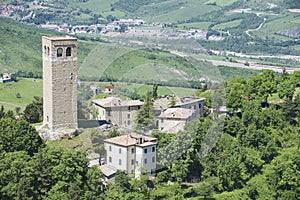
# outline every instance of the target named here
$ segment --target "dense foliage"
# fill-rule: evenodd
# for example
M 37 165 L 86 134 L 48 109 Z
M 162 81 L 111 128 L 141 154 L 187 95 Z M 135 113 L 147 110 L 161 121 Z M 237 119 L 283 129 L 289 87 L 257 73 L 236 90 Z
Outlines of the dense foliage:
M 294 95 L 295 89 L 300 79 L 295 82 L 293 77 L 299 77 L 298 71 L 291 75 L 285 73 L 275 79 L 273 71 L 264 71 L 263 73 L 255 76 L 249 80 L 239 79 L 228 82 L 226 89 L 227 98 L 226 103 L 230 113 L 224 119 L 223 131 L 217 143 L 207 155 L 200 159 L 199 152 L 205 144 L 204 138 L 208 134 L 212 124 L 210 118 L 206 118 L 198 123 L 189 125 L 184 132 L 186 141 L 189 135 L 193 135 L 190 131 L 197 127 L 192 144 L 179 158 L 168 166 L 167 170 L 158 173 L 156 180 L 160 184 L 165 184 L 169 181 L 181 183 L 186 182 L 198 182 L 191 190 L 197 195 L 219 199 L 295 199 L 299 198 L 300 184 L 299 152 L 300 110 L 300 95 Z M 177 149 L 185 143 L 180 138 L 181 133 L 171 136 L 157 133 L 159 139 L 158 146 L 160 152 L 169 142 L 177 141 L 171 146 Z M 275 103 L 269 100 L 268 96 L 282 93 L 280 103 Z M 268 104 L 261 104 L 267 100 Z M 169 152 L 179 152 L 173 150 Z M 167 155 L 168 158 L 173 155 Z
M 88 160 L 86 154 L 83 150 L 59 149 L 46 146 L 33 128 L 26 121 L 17 121 L 7 117 L 2 109 L 0 123 L 0 195 L 1 199 L 170 199 L 201 198 L 226 199 L 298 199 L 300 191 L 300 147 L 299 133 L 300 129 L 300 97 L 299 93 L 300 73 L 296 72 L 290 75 L 284 72 L 281 76 L 275 76 L 272 71 L 267 70 L 262 73 L 254 76 L 247 80 L 240 78 L 226 83 L 226 104 L 229 111 L 227 116 L 218 117 L 210 115 L 204 118 L 188 123 L 184 130 L 174 134 L 162 133 L 158 131 L 152 133 L 157 139 L 158 159 L 159 165 L 163 166 L 152 182 L 143 176 L 139 179 L 132 179 L 119 170 L 115 178 L 115 182 L 110 184 L 105 188 L 103 184 L 103 176 L 99 169 L 94 167 L 88 167 Z M 100 145 L 97 151 L 103 155 L 104 150 L 100 144 L 102 140 L 97 140 L 93 137 L 93 144 Z M 142 113 L 146 119 L 148 113 L 146 106 Z M 152 101 L 149 93 L 145 100 L 147 107 L 147 101 Z M 275 101 L 270 96 L 278 95 L 279 99 Z M 114 136 L 117 132 L 113 130 L 110 134 Z
M 80 199 L 86 196 L 86 199 L 91 199 L 88 197 L 100 195 L 103 188 L 102 174 L 100 170 L 94 167 L 88 168 L 88 161 L 86 153 L 82 150 L 71 150 L 51 148 L 47 147 L 33 127 L 28 123 L 24 121 L 17 121 L 13 119 L 4 117 L 0 119 L 0 199 Z

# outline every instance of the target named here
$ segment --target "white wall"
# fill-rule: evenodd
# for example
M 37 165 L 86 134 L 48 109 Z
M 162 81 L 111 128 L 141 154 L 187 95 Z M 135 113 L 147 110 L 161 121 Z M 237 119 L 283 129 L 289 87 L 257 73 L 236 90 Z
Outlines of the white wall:
M 138 163 L 135 170 L 135 176 L 138 177 L 141 175 L 141 170 L 144 171 L 146 170 L 149 174 L 151 171 L 151 170 L 155 171 L 156 167 L 156 144 L 152 146 L 143 147 L 137 146 L 136 149 L 136 160 Z M 153 151 L 152 153 L 152 147 L 154 147 L 155 149 L 154 153 Z M 152 162 L 152 158 L 154 157 L 154 162 Z M 145 153 L 145 149 L 147 149 L 147 153 Z M 147 163 L 145 163 L 145 159 L 147 159 Z
M 105 143 L 105 148 L 107 153 L 106 160 L 107 164 L 111 165 L 118 169 L 127 171 L 127 147 L 118 146 L 113 144 L 107 143 Z M 121 160 L 121 164 L 120 165 L 119 160 Z M 110 160 L 110 156 L 111 158 L 111 163 Z M 111 151 L 110 149 L 111 146 Z

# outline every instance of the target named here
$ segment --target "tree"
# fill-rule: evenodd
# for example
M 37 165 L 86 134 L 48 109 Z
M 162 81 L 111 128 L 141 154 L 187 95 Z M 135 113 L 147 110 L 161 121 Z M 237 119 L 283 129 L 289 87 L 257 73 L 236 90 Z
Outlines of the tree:
M 292 148 L 287 148 L 282 150 L 281 155 L 277 156 L 270 164 L 265 166 L 262 174 L 266 176 L 266 181 L 269 186 L 269 189 L 275 193 L 274 198 L 285 199 L 288 197 L 292 199 L 296 199 L 300 197 L 299 195 L 300 183 L 300 171 L 299 167 L 300 159 L 300 150 L 294 147 L 290 147 Z M 297 198 L 291 198 L 295 196 Z
M 87 178 L 86 184 L 89 189 L 89 191 L 91 191 L 93 192 L 95 196 L 99 196 L 103 191 L 104 186 L 103 183 L 103 174 L 99 169 L 98 167 L 94 166 L 89 168 L 86 175 L 86 180 Z
M 147 94 L 143 105 L 142 105 L 140 110 L 138 112 L 135 121 L 137 128 L 140 128 L 144 130 L 147 130 L 152 127 L 154 122 L 154 118 L 152 112 L 153 103 L 152 100 L 152 94 L 151 92 L 147 92 Z
M 300 87 L 300 71 L 294 71 L 292 75 L 291 73 L 290 79 L 295 86 L 296 87 Z
M 1 161 L 0 164 L 0 195 L 1 199 L 33 199 L 33 197 L 37 198 L 36 192 L 34 188 L 34 174 L 33 161 L 28 154 L 24 151 L 17 151 L 15 152 L 11 152 L 1 155 L 0 156 Z
M 35 168 L 34 176 L 37 177 L 36 184 L 36 190 L 40 196 L 47 197 L 53 199 L 67 196 L 68 199 L 75 199 L 79 196 L 84 196 L 84 190 L 89 190 L 85 186 L 90 184 L 93 180 L 88 178 L 91 178 L 91 174 L 87 175 L 88 171 L 88 160 L 84 151 L 80 150 L 51 148 L 47 147 L 42 149 L 36 154 L 34 156 L 35 163 L 34 164 L 34 170 Z M 96 175 L 95 179 L 98 180 Z
M 152 93 L 153 99 L 157 99 L 158 97 L 158 84 L 156 83 L 153 85 L 153 89 Z
M 295 90 L 295 86 L 293 82 L 289 79 L 284 79 L 286 80 L 281 81 L 278 88 L 278 92 L 279 98 L 284 99 L 284 98 L 289 99 L 291 100 L 293 97 Z
M 0 112 L 0 119 L 4 117 L 5 115 L 5 113 L 3 105 L 1 105 Z
M 0 119 L 0 152 L 7 152 L 24 151 L 28 153 L 30 155 L 32 155 L 37 152 L 40 147 L 44 147 L 44 143 L 40 137 L 35 129 L 28 123 L 24 121 L 17 121 L 10 118 L 4 118 Z
M 229 82 L 226 88 L 226 108 L 231 111 L 237 111 L 242 108 L 243 103 L 246 97 L 246 85 L 247 83 L 245 79 L 239 78 L 240 79 L 231 80 L 233 81 Z
M 171 108 L 175 106 L 176 104 L 176 100 L 174 95 L 171 96 L 171 101 L 169 102 L 168 107 Z
M 250 98 L 251 99 L 255 99 L 259 100 L 263 102 L 267 102 L 267 99 L 269 95 L 276 92 L 277 83 L 275 79 L 274 72 L 271 70 L 263 70 L 262 74 L 260 74 L 251 78 L 248 82 L 248 95 Z
M 34 101 L 28 105 L 26 107 L 24 111 L 24 117 L 27 122 L 32 123 L 36 123 L 42 121 L 43 113 L 43 101 L 42 97 L 39 97 L 35 96 L 34 99 Z

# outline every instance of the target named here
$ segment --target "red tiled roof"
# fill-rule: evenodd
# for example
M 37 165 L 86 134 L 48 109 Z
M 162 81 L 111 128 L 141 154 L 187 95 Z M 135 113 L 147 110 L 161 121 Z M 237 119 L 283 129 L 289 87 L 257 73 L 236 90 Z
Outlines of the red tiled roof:
M 148 146 L 156 144 L 156 138 L 151 137 L 138 134 L 134 133 L 130 133 L 130 134 L 123 135 L 112 138 L 110 138 L 103 141 L 109 143 L 110 143 L 122 146 L 134 146 L 132 145 L 141 146 Z M 140 139 L 142 139 L 142 143 L 140 143 Z
M 115 89 L 115 86 L 107 86 L 104 88 L 111 89 Z

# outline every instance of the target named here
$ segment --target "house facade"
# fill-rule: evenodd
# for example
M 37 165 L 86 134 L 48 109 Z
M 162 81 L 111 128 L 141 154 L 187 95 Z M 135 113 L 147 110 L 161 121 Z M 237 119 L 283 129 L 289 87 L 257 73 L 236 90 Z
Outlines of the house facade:
M 3 73 L 2 77 L 0 77 L 0 82 L 2 83 L 9 82 L 13 79 L 11 79 L 12 75 L 12 73 Z
M 113 94 L 112 93 L 116 87 L 117 86 L 113 86 L 109 85 L 111 86 L 106 86 L 105 88 L 105 92 L 109 94 Z
M 104 145 L 106 152 L 106 165 L 111 166 L 117 169 L 124 171 L 129 175 L 133 175 L 138 178 L 142 173 L 149 174 L 154 174 L 156 169 L 156 138 L 154 138 L 134 133 L 130 133 L 132 134 L 128 134 L 104 140 Z
M 120 98 L 116 97 L 109 97 L 101 99 L 96 99 L 92 101 L 93 106 L 96 108 L 98 114 L 97 115 L 97 119 L 100 120 L 104 120 L 114 124 L 118 124 L 118 125 L 130 128 L 134 126 L 134 120 L 137 114 L 137 112 L 143 104 L 144 103 L 139 100 L 121 100 Z

